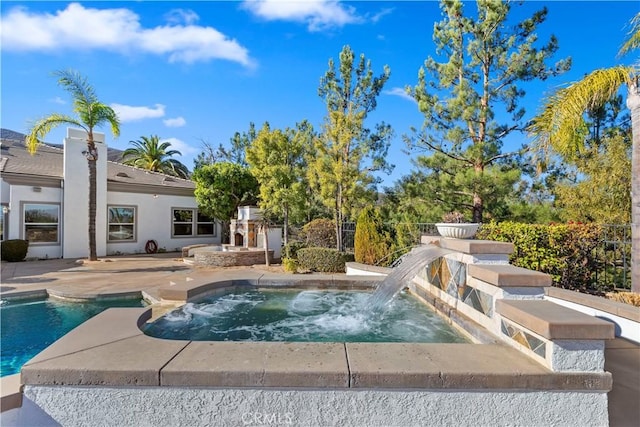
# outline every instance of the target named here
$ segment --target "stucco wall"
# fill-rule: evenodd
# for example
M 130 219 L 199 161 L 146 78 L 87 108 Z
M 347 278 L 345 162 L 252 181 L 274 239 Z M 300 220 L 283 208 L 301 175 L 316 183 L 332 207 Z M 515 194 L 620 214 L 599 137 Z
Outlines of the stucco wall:
M 551 425 L 602 426 L 608 424 L 606 393 L 554 392 L 529 391 L 523 392 L 445 391 L 333 390 L 203 389 L 163 387 L 113 388 L 43 386 L 26 386 L 24 393 L 62 425 L 69 426 L 92 425 L 117 426 L 133 425 L 140 426 L 211 426 L 285 425 L 308 426 L 345 425 L 350 426 L 406 426 Z
M 109 191 L 107 195 L 107 205 L 116 205 L 135 206 L 137 218 L 136 242 L 107 243 L 107 254 L 122 253 L 144 253 L 145 245 L 148 240 L 156 240 L 159 248 L 164 248 L 169 251 L 180 250 L 184 246 L 202 243 L 211 244 L 219 244 L 221 240 L 220 225 L 216 224 L 216 236 L 172 237 L 172 208 L 197 208 L 195 197 L 157 194 L 157 198 L 152 194 L 113 192 Z M 107 231 L 105 227 L 105 240 Z M 104 206 L 105 212 L 108 206 Z
M 63 230 L 63 258 L 78 258 L 87 256 L 89 247 L 88 238 L 89 209 L 88 205 L 89 195 L 89 175 L 87 159 L 83 153 L 87 150 L 86 134 L 80 130 L 67 129 L 67 136 L 64 140 L 64 212 L 63 217 L 65 226 Z M 106 252 L 106 236 L 98 231 L 106 229 L 106 170 L 107 148 L 104 142 L 104 134 L 95 132 L 94 138 L 98 152 L 98 158 L 96 168 L 96 248 L 98 256 L 104 256 Z

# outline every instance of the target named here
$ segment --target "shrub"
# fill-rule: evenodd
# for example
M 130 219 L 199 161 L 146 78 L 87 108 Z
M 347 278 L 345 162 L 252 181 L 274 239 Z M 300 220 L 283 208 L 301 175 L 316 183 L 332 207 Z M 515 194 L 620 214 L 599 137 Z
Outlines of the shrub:
M 298 250 L 306 247 L 306 243 L 304 242 L 299 241 L 295 241 L 289 243 L 283 247 L 282 256 L 283 258 L 287 258 L 296 259 Z
M 16 262 L 24 260 L 27 254 L 28 248 L 28 240 L 12 239 L 2 242 L 0 252 L 0 258 L 5 261 Z
M 602 231 L 600 226 L 596 224 L 582 224 L 576 223 L 543 225 L 537 224 L 525 224 L 508 222 L 498 223 L 492 223 L 483 225 L 476 238 L 514 243 L 515 248 L 510 260 L 513 265 L 543 272 L 551 275 L 555 286 L 586 292 L 601 292 L 594 283 L 594 275 L 597 265 L 595 250 L 598 245 Z
M 298 264 L 301 269 L 319 272 L 345 272 L 345 263 L 354 260 L 353 254 L 337 251 L 337 249 L 313 247 L 311 248 L 303 248 L 298 251 Z
M 355 261 L 370 265 L 375 265 L 389 254 L 390 238 L 388 233 L 384 229 L 384 225 L 380 216 L 372 207 L 367 207 L 361 211 L 360 215 L 358 216 L 354 239 L 354 249 Z
M 457 211 L 453 211 L 447 213 L 442 216 L 442 221 L 445 223 L 463 223 L 465 222 L 464 215 L 461 213 Z
M 638 307 L 640 307 L 640 294 L 632 292 L 616 292 L 612 293 L 607 293 L 606 296 L 609 299 L 615 301 L 620 302 Z
M 306 243 L 308 247 L 315 247 L 332 248 L 336 247 L 336 233 L 334 221 L 324 218 L 320 219 L 316 219 L 308 223 L 303 226 L 303 232 L 306 238 Z
M 283 259 L 282 257 L 282 265 L 285 271 L 289 272 L 296 273 L 298 269 L 298 260 L 294 258 L 288 258 L 284 257 Z

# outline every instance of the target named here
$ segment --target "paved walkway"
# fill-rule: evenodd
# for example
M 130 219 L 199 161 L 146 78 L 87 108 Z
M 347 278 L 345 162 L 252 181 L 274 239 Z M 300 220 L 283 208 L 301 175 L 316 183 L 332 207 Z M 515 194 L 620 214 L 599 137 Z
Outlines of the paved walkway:
M 60 294 L 75 295 L 90 295 L 142 291 L 154 296 L 156 289 L 192 278 L 215 275 L 218 271 L 228 271 L 230 268 L 197 268 L 183 263 L 179 253 L 109 257 L 96 262 L 68 259 L 62 259 L 13 263 L 2 262 L 0 276 L 0 296 L 6 296 L 20 292 L 47 289 Z M 614 382 L 613 388 L 609 395 L 609 414 L 611 427 L 636 427 L 640 425 L 640 345 L 623 339 L 608 341 L 605 354 L 606 360 L 605 369 L 612 373 Z M 259 269 L 265 271 L 279 271 L 276 268 L 257 267 L 238 267 L 232 269 Z

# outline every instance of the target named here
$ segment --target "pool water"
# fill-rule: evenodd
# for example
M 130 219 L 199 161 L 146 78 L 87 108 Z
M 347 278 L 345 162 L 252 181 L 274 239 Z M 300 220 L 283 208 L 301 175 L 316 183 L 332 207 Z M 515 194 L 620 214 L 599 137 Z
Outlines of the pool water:
M 363 292 L 309 291 L 252 291 L 208 298 L 196 303 L 188 303 L 145 326 L 144 331 L 147 335 L 167 339 L 225 341 L 277 341 L 322 342 L 468 342 L 429 307 L 407 295 L 401 295 L 393 300 L 386 311 L 379 313 L 365 311 L 371 294 Z
M 0 351 L 0 377 L 17 373 L 25 363 L 55 341 L 88 319 L 111 307 L 142 307 L 146 304 L 138 299 L 125 299 L 85 303 L 66 302 L 49 299 L 41 300 L 3 300 L 0 309 L 0 336 L 1 340 Z

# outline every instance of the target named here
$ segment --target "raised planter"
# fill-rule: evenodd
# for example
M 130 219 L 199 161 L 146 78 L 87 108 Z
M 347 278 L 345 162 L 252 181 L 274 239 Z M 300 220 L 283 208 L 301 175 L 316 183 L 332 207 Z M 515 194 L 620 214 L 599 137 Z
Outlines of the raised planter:
M 439 223 L 435 224 L 440 235 L 444 237 L 451 238 L 466 239 L 470 238 L 474 236 L 478 229 L 480 224 L 476 223 Z

